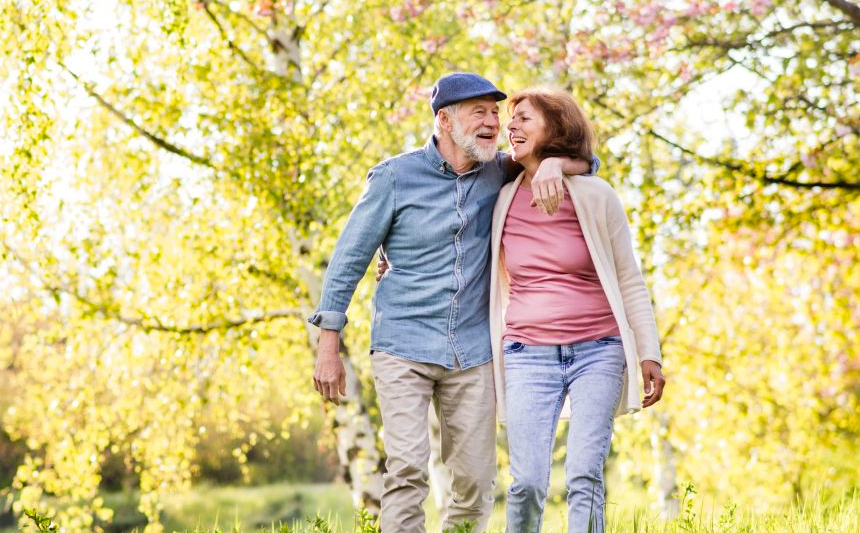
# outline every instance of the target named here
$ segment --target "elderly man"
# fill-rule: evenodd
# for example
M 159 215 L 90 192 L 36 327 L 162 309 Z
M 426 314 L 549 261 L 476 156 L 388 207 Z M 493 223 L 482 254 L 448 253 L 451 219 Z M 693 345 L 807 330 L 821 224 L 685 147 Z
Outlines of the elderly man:
M 489 253 L 492 210 L 510 162 L 496 149 L 500 126 L 497 102 L 507 97 L 490 82 L 474 73 L 455 73 L 439 78 L 433 89 L 430 103 L 435 116 L 434 134 L 423 148 L 391 158 L 370 169 L 364 191 L 341 234 L 328 267 L 317 312 L 309 320 L 322 329 L 314 379 L 315 390 L 332 402 L 345 392 L 344 368 L 339 353 L 339 331 L 346 325 L 346 309 L 377 248 L 381 247 L 391 267 L 376 288 L 372 319 L 371 360 L 384 428 L 383 443 L 387 455 L 381 515 L 381 533 L 425 532 L 422 504 L 428 493 L 428 408 L 432 400 L 441 424 L 442 460 L 452 472 L 451 498 L 443 514 L 443 529 L 468 521 L 477 523 L 476 531 L 485 531 L 492 508 L 494 480 L 496 474 L 494 393 L 488 319 Z M 532 186 L 538 207 L 550 213 L 555 211 L 563 194 L 561 175 L 588 172 L 589 163 L 555 157 L 544 162 Z

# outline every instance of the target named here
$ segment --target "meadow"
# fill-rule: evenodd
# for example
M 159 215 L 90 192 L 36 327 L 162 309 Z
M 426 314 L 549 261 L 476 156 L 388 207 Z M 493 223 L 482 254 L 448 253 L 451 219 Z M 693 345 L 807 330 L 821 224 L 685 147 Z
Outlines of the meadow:
M 169 497 L 162 519 L 166 531 L 205 533 L 259 533 L 266 532 L 289 533 L 370 533 L 378 531 L 373 522 L 352 508 L 348 486 L 339 483 L 325 484 L 275 483 L 253 487 L 201 485 L 186 493 Z M 860 492 L 854 491 L 836 499 L 820 494 L 792 505 L 759 512 L 731 503 L 717 507 L 708 497 L 700 497 L 691 484 L 683 488 L 681 515 L 672 520 L 662 520 L 653 509 L 639 503 L 642 499 L 619 494 L 617 498 L 610 495 L 607 508 L 607 533 L 855 533 L 860 531 Z M 106 493 L 106 505 L 115 511 L 114 521 L 104 529 L 110 533 L 128 533 L 142 530 L 146 518 L 136 510 L 136 493 Z M 542 532 L 547 533 L 566 533 L 566 508 L 560 487 L 555 484 L 548 502 Z M 24 531 L 62 532 L 62 524 L 53 524 L 49 517 L 37 515 L 25 520 Z M 500 490 L 490 523 L 489 533 L 502 533 L 504 529 L 504 498 Z M 439 511 L 429 498 L 425 505 L 428 531 L 439 531 Z M 0 528 L 0 533 L 12 533 L 20 528 Z M 466 526 L 451 533 L 466 533 L 472 530 Z

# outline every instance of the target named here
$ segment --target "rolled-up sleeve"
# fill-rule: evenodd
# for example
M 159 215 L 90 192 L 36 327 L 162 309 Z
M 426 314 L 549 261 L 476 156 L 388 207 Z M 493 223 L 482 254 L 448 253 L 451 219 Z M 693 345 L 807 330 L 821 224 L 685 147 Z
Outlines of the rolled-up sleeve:
M 340 330 L 348 323 L 346 312 L 357 285 L 364 275 L 371 260 L 388 233 L 394 218 L 396 195 L 395 178 L 388 165 L 382 164 L 372 169 L 368 174 L 365 188 L 359 200 L 353 209 L 337 242 L 325 275 L 319 303 L 316 311 L 307 321 L 323 329 Z
M 597 175 L 601 165 L 601 161 L 598 156 L 593 154 L 591 159 L 590 168 L 590 172 L 589 170 L 590 175 Z

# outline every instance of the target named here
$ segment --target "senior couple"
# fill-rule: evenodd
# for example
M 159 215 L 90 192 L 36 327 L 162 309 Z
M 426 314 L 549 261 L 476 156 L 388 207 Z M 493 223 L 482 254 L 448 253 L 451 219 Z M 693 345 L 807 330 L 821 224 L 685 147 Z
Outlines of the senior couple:
M 499 104 L 507 96 L 477 74 L 458 72 L 439 78 L 429 101 L 435 117 L 434 132 L 423 148 L 391 158 L 370 169 L 365 188 L 338 241 L 328 267 L 317 312 L 309 320 L 322 329 L 313 386 L 325 399 L 335 401 L 346 391 L 337 333 L 346 325 L 346 307 L 379 247 L 387 261 L 375 293 L 372 318 L 371 363 L 383 421 L 386 464 L 380 521 L 382 533 L 414 533 L 426 530 L 422 504 L 428 493 L 428 412 L 431 401 L 441 424 L 441 458 L 452 474 L 451 492 L 441 521 L 444 529 L 469 521 L 485 532 L 494 501 L 496 420 L 506 423 L 513 483 L 507 493 L 507 533 L 540 532 L 549 479 L 552 449 L 559 416 L 570 416 L 565 466 L 569 532 L 604 532 L 604 471 L 615 416 L 655 404 L 664 386 L 656 327 L 649 295 L 634 255 L 625 212 L 613 189 L 596 175 L 593 131 L 582 110 L 566 92 L 535 88 L 514 95 L 507 104 L 512 118 L 507 126 L 510 155 L 498 152 Z

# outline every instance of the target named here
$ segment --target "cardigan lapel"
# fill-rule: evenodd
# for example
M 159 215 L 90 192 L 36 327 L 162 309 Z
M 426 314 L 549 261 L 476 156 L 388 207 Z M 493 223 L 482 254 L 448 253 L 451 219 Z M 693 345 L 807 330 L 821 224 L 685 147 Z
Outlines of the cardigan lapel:
M 522 171 L 514 181 L 511 188 L 507 192 L 506 196 L 502 197 L 502 203 L 494 210 L 493 217 L 494 221 L 493 226 L 491 249 L 495 251 L 493 261 L 498 261 L 499 255 L 501 248 L 501 239 L 505 221 L 509 210 L 520 184 L 524 180 L 525 171 Z

